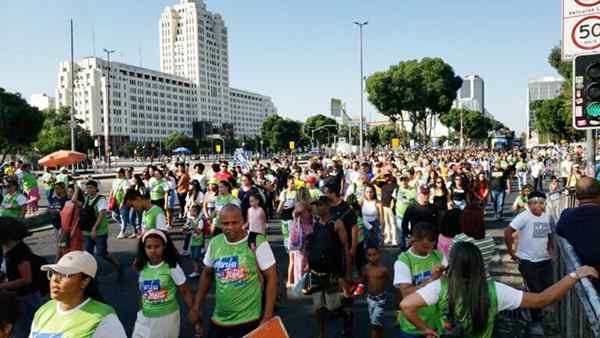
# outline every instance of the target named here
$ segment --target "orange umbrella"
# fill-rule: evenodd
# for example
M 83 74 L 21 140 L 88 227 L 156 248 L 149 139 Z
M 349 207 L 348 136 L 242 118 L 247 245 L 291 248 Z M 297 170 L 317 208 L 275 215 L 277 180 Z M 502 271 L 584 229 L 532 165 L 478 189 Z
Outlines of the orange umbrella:
M 61 150 L 52 153 L 44 157 L 38 161 L 39 164 L 46 167 L 53 167 L 66 166 L 70 165 L 75 164 L 85 159 L 86 155 L 82 153 L 74 151 Z

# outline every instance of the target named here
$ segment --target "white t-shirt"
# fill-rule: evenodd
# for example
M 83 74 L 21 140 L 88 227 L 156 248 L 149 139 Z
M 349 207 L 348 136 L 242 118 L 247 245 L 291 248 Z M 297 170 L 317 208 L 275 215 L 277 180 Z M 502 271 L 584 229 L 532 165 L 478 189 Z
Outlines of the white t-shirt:
M 116 314 L 112 313 L 102 319 L 91 338 L 127 338 L 124 328 L 122 324 L 119 320 Z M 57 302 L 57 308 L 56 310 L 58 315 L 66 315 L 78 310 L 88 303 L 92 299 L 88 299 L 82 303 L 75 308 L 67 311 L 63 311 Z M 34 332 L 38 329 L 32 324 L 31 332 Z M 30 333 L 29 338 L 33 338 L 32 333 Z
M 16 192 L 15 193 L 15 200 L 20 207 L 21 205 L 21 207 L 27 204 L 27 199 L 22 193 Z M 12 204 L 8 203 L 5 205 L 1 205 L 2 208 L 8 209 L 12 208 Z
M 497 298 L 497 310 L 498 312 L 506 310 L 514 310 L 519 308 L 521 304 L 523 296 L 523 291 L 515 289 L 502 283 L 495 282 Z M 427 305 L 432 305 L 437 304 L 441 290 L 441 282 L 437 280 L 416 291 L 423 299 Z
M 186 278 L 185 274 L 179 264 L 178 263 L 175 267 L 170 269 L 170 274 L 176 286 L 180 286 L 186 283 Z M 156 265 L 152 265 L 148 263 L 147 266 L 152 269 L 156 269 L 160 268 L 163 264 L 167 264 L 164 261 Z M 141 273 L 139 278 L 138 283 L 143 283 Z
M 106 199 L 104 196 L 100 196 L 102 197 L 99 197 L 97 203 L 96 201 L 96 205 L 98 212 L 109 209 L 108 208 L 108 204 Z M 89 197 L 90 201 L 89 203 L 92 203 L 93 199 L 94 198 Z M 95 198 L 97 197 L 93 197 Z
M 259 245 L 256 249 L 255 253 L 258 266 L 262 271 L 265 271 L 276 263 L 275 258 L 269 243 L 266 241 Z M 211 259 L 210 255 L 206 254 L 204 258 L 203 262 L 205 266 L 213 267 L 214 260 Z M 243 239 L 237 242 L 229 243 L 225 237 L 225 242 L 232 245 L 236 245 L 243 242 L 247 241 L 249 235 L 246 235 Z M 206 253 L 211 252 L 212 241 L 210 241 Z
M 112 191 L 114 192 L 120 189 L 124 192 L 129 188 L 129 181 L 125 178 L 121 179 L 117 179 L 113 180 L 112 185 Z
M 515 217 L 509 225 L 512 228 L 519 231 L 519 240 L 516 255 L 521 259 L 533 262 L 539 262 L 551 259 L 547 249 L 548 241 L 548 237 L 552 232 L 551 219 L 546 212 L 540 216 L 536 216 L 529 210 L 525 210 Z
M 396 260 L 394 264 L 394 278 L 393 283 L 394 287 L 399 288 L 401 284 L 412 284 L 413 280 L 409 266 L 400 260 Z M 429 256 L 420 256 L 413 253 L 411 249 L 406 252 L 415 258 L 420 259 L 425 259 Z M 442 262 L 442 265 L 447 268 L 448 264 L 446 257 L 444 255 Z
M 566 178 L 568 178 L 571 173 L 573 162 L 568 160 L 565 160 L 561 162 L 560 167 L 560 173 L 561 177 Z

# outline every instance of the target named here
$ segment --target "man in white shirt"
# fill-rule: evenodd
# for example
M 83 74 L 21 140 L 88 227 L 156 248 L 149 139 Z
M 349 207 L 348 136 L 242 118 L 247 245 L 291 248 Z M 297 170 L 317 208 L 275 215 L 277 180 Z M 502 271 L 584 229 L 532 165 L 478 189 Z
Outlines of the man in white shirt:
M 566 187 L 568 179 L 571 173 L 572 169 L 574 163 L 573 162 L 570 154 L 568 154 L 565 159 L 561 162 L 560 167 L 560 174 L 562 186 L 563 188 Z
M 531 161 L 530 164 L 530 170 L 533 181 L 534 190 L 537 191 L 543 191 L 543 186 L 544 168 L 544 163 L 542 157 L 538 157 L 537 160 Z
M 519 270 L 523 276 L 527 286 L 531 292 L 538 293 L 546 289 L 552 285 L 553 269 L 551 258 L 553 248 L 551 218 L 545 211 L 545 194 L 535 191 L 528 195 L 528 204 L 529 208 L 518 215 L 509 225 L 505 231 L 505 239 L 509 254 L 519 265 Z M 538 310 L 531 310 L 532 318 L 534 322 L 533 330 L 541 330 L 542 311 Z M 514 234 L 518 231 L 519 240 L 515 251 L 513 245 Z

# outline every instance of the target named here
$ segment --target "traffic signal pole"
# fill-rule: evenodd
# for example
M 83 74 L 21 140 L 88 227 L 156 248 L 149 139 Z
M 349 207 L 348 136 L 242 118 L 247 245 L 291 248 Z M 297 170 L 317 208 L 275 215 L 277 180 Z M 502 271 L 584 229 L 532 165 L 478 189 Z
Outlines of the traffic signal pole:
M 591 167 L 590 171 L 595 178 L 596 172 L 596 143 L 595 134 L 593 129 L 587 129 L 586 132 L 586 156 L 587 162 Z

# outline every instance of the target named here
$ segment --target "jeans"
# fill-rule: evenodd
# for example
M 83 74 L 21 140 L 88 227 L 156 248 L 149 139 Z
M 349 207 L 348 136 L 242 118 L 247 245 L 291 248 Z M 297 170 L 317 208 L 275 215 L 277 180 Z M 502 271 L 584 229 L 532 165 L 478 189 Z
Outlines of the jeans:
M 530 292 L 537 293 L 542 292 L 553 284 L 553 270 L 552 261 L 548 260 L 539 262 L 533 262 L 525 260 L 521 260 L 519 264 L 519 270 L 523 277 Z M 531 310 L 531 313 L 533 321 L 542 321 L 542 309 L 538 310 Z
M 184 239 L 183 250 L 187 251 L 189 248 L 190 243 L 191 241 L 192 233 L 190 232 L 185 234 Z
M 527 172 L 517 172 L 517 179 L 518 187 L 519 191 L 521 191 L 523 187 L 523 186 L 527 184 L 528 178 Z
M 120 221 L 120 232 L 121 234 L 125 234 L 129 225 L 130 225 L 130 207 L 126 206 L 123 207 L 119 209 Z
M 130 208 L 129 216 L 130 224 L 137 231 L 141 230 L 142 218 L 142 212 L 139 212 L 132 208 Z
M 396 240 L 402 251 L 406 251 L 406 238 L 408 234 L 405 234 L 402 229 L 402 224 L 403 216 L 400 216 L 396 215 Z
M 540 175 L 540 176 L 536 178 L 534 176 L 533 181 L 533 185 L 534 191 L 543 192 L 543 175 Z
M 108 239 L 108 235 L 102 235 L 96 236 L 95 240 L 90 236 L 86 235 L 85 237 L 84 235 L 85 249 L 90 254 L 94 255 L 94 249 L 96 252 L 96 254 L 103 257 L 108 255 L 107 244 Z
M 491 192 L 491 198 L 493 205 L 494 210 L 494 214 L 499 217 L 502 217 L 505 195 L 505 191 L 503 190 L 499 191 L 493 190 Z

